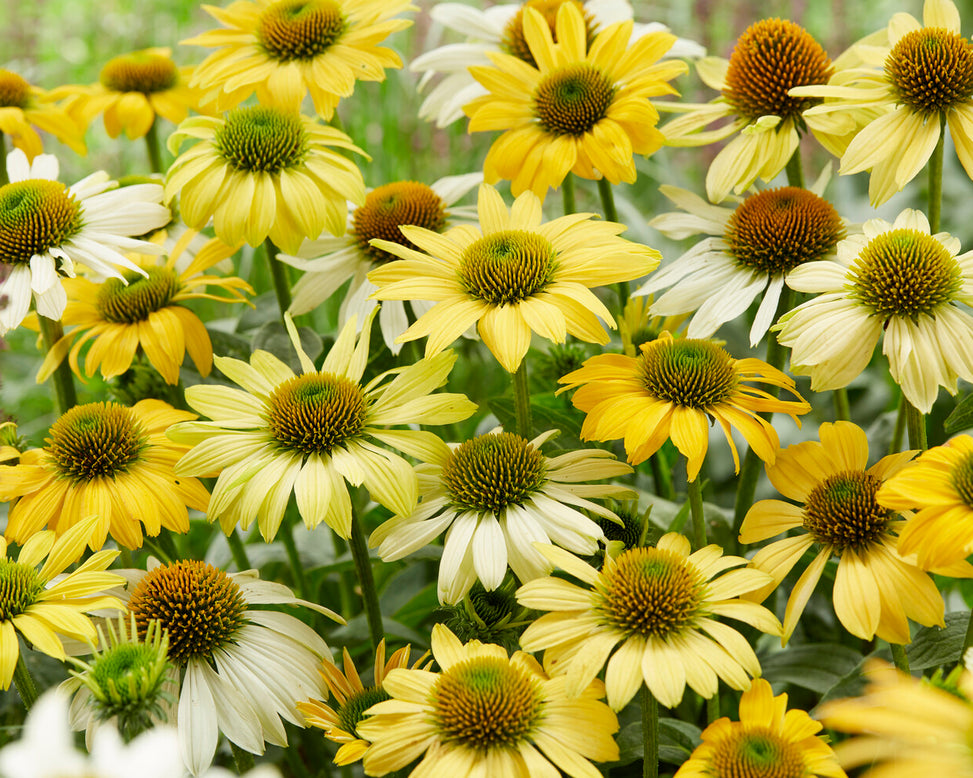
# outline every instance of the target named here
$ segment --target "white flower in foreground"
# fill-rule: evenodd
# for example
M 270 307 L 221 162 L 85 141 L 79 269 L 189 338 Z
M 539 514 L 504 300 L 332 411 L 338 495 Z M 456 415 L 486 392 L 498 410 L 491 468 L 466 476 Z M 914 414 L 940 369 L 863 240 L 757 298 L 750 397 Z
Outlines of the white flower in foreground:
M 422 90 L 439 72 L 445 76 L 429 93 L 420 108 L 420 118 L 435 120 L 437 126 L 444 127 L 463 117 L 463 106 L 488 92 L 470 74 L 468 67 L 474 65 L 492 66 L 490 53 L 507 53 L 535 65 L 523 33 L 523 8 L 531 7 L 543 14 L 554 32 L 557 11 L 562 2 L 547 0 L 528 0 L 521 4 L 504 4 L 481 10 L 462 3 L 438 3 L 431 9 L 431 16 L 438 23 L 467 37 L 467 42 L 443 45 L 418 57 L 410 64 L 410 69 L 423 74 L 419 86 Z M 632 5 L 626 0 L 588 0 L 583 6 L 589 42 L 597 31 L 612 23 L 633 19 Z M 696 42 L 679 38 L 666 55 L 671 58 L 705 56 L 705 50 Z M 668 28 L 660 22 L 634 25 L 632 41 L 650 32 L 668 32 Z M 579 0 L 570 0 L 580 6 Z
M 0 266 L 5 266 L 7 276 L 0 281 L 0 297 L 7 297 L 6 304 L 0 308 L 0 336 L 20 325 L 34 300 L 38 313 L 50 319 L 60 319 L 66 304 L 66 294 L 60 282 L 60 276 L 74 277 L 76 263 L 85 265 L 99 278 L 111 276 L 125 280 L 118 268 L 144 275 L 143 271 L 120 253 L 131 251 L 148 254 L 161 254 L 161 248 L 155 244 L 131 238 L 164 226 L 170 219 L 169 210 L 161 204 L 163 189 L 159 184 L 142 184 L 116 189 L 117 184 L 103 171 L 96 172 L 69 187 L 57 181 L 59 166 L 55 156 L 47 154 L 37 155 L 31 164 L 22 150 L 16 149 L 7 156 L 6 163 L 9 183 L 0 187 Z

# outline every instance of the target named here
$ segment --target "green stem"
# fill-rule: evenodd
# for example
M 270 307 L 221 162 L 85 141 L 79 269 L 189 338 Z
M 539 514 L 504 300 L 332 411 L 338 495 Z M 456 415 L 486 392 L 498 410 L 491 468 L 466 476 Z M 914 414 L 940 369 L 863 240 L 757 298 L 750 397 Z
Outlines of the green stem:
M 928 214 L 931 232 L 935 235 L 939 230 L 940 224 L 942 197 L 942 183 L 946 118 L 944 113 L 940 119 L 940 130 L 939 139 L 930 158 L 928 173 L 928 185 L 929 193 Z
M 893 659 L 895 666 L 900 670 L 906 673 L 910 673 L 910 668 L 905 646 L 892 643 L 890 646 Z
M 77 404 L 76 391 L 69 361 L 64 358 L 52 374 L 56 404 L 59 414 L 63 414 Z M 64 335 L 60 320 L 53 320 L 38 314 L 40 329 L 46 351 L 50 352 L 53 347 Z
M 265 257 L 271 274 L 275 292 L 282 317 L 289 308 L 292 300 L 290 282 L 287 265 L 277 260 L 278 249 L 269 238 L 264 241 Z
M 833 391 L 833 398 L 835 413 L 835 417 L 836 421 L 850 421 L 850 405 L 846 387 L 841 387 Z
M 698 550 L 706 545 L 707 537 L 703 506 L 701 483 L 698 475 L 696 479 L 687 483 L 687 490 L 690 506 L 692 518 L 693 528 L 694 549 Z
M 0 130 L 0 186 L 6 185 L 9 181 L 9 179 L 6 167 L 6 158 L 7 154 L 6 139 L 4 133 Z
M 643 778 L 658 778 L 659 772 L 659 724 L 658 703 L 647 686 L 643 682 L 640 692 L 643 746 Z
M 353 616 L 352 607 L 352 591 L 353 585 L 350 574 L 346 571 L 342 571 L 338 576 L 340 612 L 343 617 L 349 619 Z M 332 539 L 335 559 L 341 556 L 343 551 L 343 546 L 339 537 L 334 533 L 330 533 Z M 319 602 L 324 601 L 319 598 Z
M 169 555 L 157 541 L 157 538 L 145 537 L 144 542 L 145 546 L 164 564 L 168 565 L 172 564 L 174 560 Z
M 673 501 L 675 497 L 670 468 L 661 449 L 650 457 L 649 462 L 657 495 L 662 497 L 667 500 Z
M 303 599 L 307 599 L 306 583 L 306 579 L 293 536 L 293 528 L 285 525 L 282 529 L 281 538 L 285 548 L 294 579 L 295 590 L 299 597 Z
M 609 222 L 618 222 L 618 215 L 611 184 L 606 178 L 602 177 L 597 182 L 598 189 L 602 205 L 605 220 Z M 619 310 L 623 311 L 629 298 L 629 287 L 627 281 L 622 281 L 617 283 L 617 292 L 619 299 Z
M 517 433 L 529 441 L 532 437 L 532 425 L 529 389 L 527 371 L 527 362 L 525 357 L 516 371 L 513 375 L 513 380 Z
M 906 413 L 905 406 L 906 402 L 904 395 L 900 395 L 898 405 L 895 425 L 893 431 L 888 453 L 893 454 L 901 451 L 906 428 Z
M 154 120 L 151 125 L 145 136 L 145 140 L 149 161 L 150 168 L 153 173 L 164 173 L 162 162 L 161 151 L 158 136 L 158 121 Z
M 183 558 L 177 547 L 174 538 L 167 530 L 163 530 L 157 538 L 158 545 L 173 562 Z
M 239 775 L 243 775 L 254 767 L 254 759 L 252 754 L 229 740 L 231 749 Z
M 906 419 L 908 434 L 910 448 L 925 451 L 928 447 L 925 415 L 917 409 L 907 400 L 904 400 L 906 409 Z
M 785 169 L 789 186 L 803 188 L 805 187 L 800 150 L 799 146 L 794 152 L 788 162 Z
M 576 212 L 575 184 L 574 176 L 569 172 L 562 183 L 563 210 L 565 215 L 569 215 Z
M 706 701 L 707 721 L 710 725 L 720 717 L 720 704 L 719 691 Z
M 377 592 L 374 581 L 370 558 L 363 530 L 357 515 L 353 512 L 351 524 L 351 536 L 349 540 L 349 544 L 364 603 L 364 607 L 368 624 L 373 649 L 377 650 L 379 644 L 384 637 L 384 630 Z
M 26 665 L 22 653 L 20 653 L 14 670 L 14 683 L 25 707 L 28 711 L 32 708 L 37 699 L 38 695 L 36 685 Z
M 242 571 L 251 569 L 251 565 L 246 551 L 244 543 L 235 527 L 227 537 L 227 540 L 231 553 L 233 559 L 238 571 Z

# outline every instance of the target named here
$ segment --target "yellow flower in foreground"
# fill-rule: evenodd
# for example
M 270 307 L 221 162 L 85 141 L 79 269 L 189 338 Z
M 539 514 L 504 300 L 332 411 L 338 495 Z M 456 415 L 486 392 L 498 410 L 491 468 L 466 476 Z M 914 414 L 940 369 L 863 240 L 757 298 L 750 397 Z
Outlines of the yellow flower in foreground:
M 383 686 L 392 699 L 373 706 L 358 726 L 358 734 L 372 742 L 364 757 L 365 774 L 380 776 L 395 771 L 422 757 L 413 775 L 471 776 L 478 774 L 516 778 L 555 775 L 558 767 L 573 778 L 597 778 L 602 774 L 588 760 L 603 762 L 618 760 L 619 752 L 612 736 L 618 729 L 617 718 L 601 700 L 603 686 L 594 680 L 569 696 L 565 678 L 549 678 L 536 660 L 519 650 L 510 657 L 502 647 L 473 640 L 465 645 L 445 626 L 437 623 L 432 630 L 432 653 L 442 672 L 398 668 L 387 674 Z
M 334 148 L 364 154 L 347 135 L 301 114 L 261 105 L 234 109 L 223 118 L 195 117 L 185 120 L 169 138 L 168 147 L 174 154 L 187 137 L 200 141 L 178 157 L 167 172 L 165 186 L 166 202 L 179 193 L 179 210 L 187 226 L 202 230 L 212 217 L 215 234 L 228 245 L 237 245 L 245 241 L 253 247 L 268 239 L 287 253 L 295 253 L 305 238 L 317 238 L 324 229 L 336 236 L 345 232 L 348 200 L 360 206 L 365 200 L 364 180 L 356 164 Z
M 669 437 L 688 461 L 687 470 L 690 482 L 697 477 L 708 448 L 710 418 L 719 422 L 734 457 L 735 469 L 739 472 L 739 457 L 731 435 L 731 426 L 739 430 L 757 455 L 765 462 L 773 462 L 779 444 L 776 430 L 757 413 L 780 412 L 788 414 L 799 424 L 797 415 L 809 412 L 811 406 L 796 393 L 792 379 L 763 361 L 752 358 L 737 360 L 710 341 L 683 338 L 675 339 L 666 331 L 657 340 L 642 344 L 639 357 L 616 354 L 600 354 L 585 361 L 581 368 L 559 379 L 564 391 L 580 387 L 572 398 L 574 405 L 587 414 L 582 427 L 582 439 L 607 441 L 623 438 L 629 461 L 636 465 L 655 453 Z M 749 380 L 780 387 L 797 397 L 796 401 L 780 400 L 762 390 L 742 382 Z
M 286 317 L 287 327 L 303 368 L 299 374 L 269 352 L 257 350 L 247 362 L 226 357 L 215 358 L 217 368 L 244 389 L 206 384 L 186 389 L 187 404 L 212 420 L 174 425 L 167 433 L 171 439 L 194 447 L 175 467 L 180 475 L 219 476 L 208 509 L 209 520 L 218 520 L 228 535 L 238 522 L 245 531 L 257 517 L 262 537 L 269 542 L 276 534 L 292 491 L 308 529 L 323 521 L 343 537 L 350 536 L 352 509 L 346 483 L 365 486 L 373 499 L 396 513 L 410 513 L 417 503 L 417 480 L 412 466 L 398 453 L 376 446 L 371 439 L 422 459 L 443 444 L 430 431 L 385 429 L 388 425 L 447 424 L 466 419 L 477 407 L 462 394 L 429 394 L 444 384 L 457 356 L 447 351 L 361 384 L 369 352 L 370 329 L 376 311 L 368 318 L 356 343 L 356 320 L 349 320 L 318 370 L 303 350 L 291 319 Z
M 196 68 L 191 84 L 207 92 L 206 103 L 215 100 L 219 110 L 233 108 L 255 92 L 258 103 L 297 111 L 305 95 L 310 92 L 316 112 L 326 120 L 330 119 L 340 99 L 353 93 L 356 80 L 383 81 L 386 68 L 402 68 L 402 61 L 394 51 L 377 45 L 391 34 L 412 25 L 411 20 L 392 18 L 403 12 L 416 9 L 405 0 L 237 0 L 224 9 L 208 5 L 202 7 L 225 27 L 182 41 L 184 45 L 219 47 Z
M 123 577 L 105 571 L 120 552 L 116 551 L 99 551 L 74 570 L 55 580 L 80 557 L 100 518 L 91 515 L 57 538 L 52 531 L 36 531 L 23 545 L 15 561 L 9 557 L 6 539 L 0 538 L 0 689 L 9 689 L 20 653 L 18 632 L 36 649 L 63 661 L 66 656 L 60 635 L 91 644 L 97 640 L 96 628 L 84 614 L 106 608 L 123 608 L 118 598 L 99 594 L 124 583 Z
M 722 616 L 737 619 L 770 634 L 780 634 L 780 623 L 766 608 L 738 597 L 767 584 L 768 575 L 747 567 L 720 576 L 728 568 L 746 566 L 746 558 L 722 555 L 722 548 L 711 544 L 691 554 L 688 538 L 668 532 L 654 548 L 638 547 L 624 551 L 616 558 L 607 557 L 601 573 L 564 550 L 551 546 L 541 549 L 551 562 L 592 588 L 584 588 L 561 578 L 549 577 L 528 582 L 517 591 L 517 602 L 528 608 L 549 612 L 530 625 L 520 639 L 525 651 L 545 650 L 545 667 L 570 676 L 569 694 L 586 688 L 604 666 L 608 704 L 616 711 L 626 706 L 644 682 L 655 698 L 665 707 L 677 706 L 687 685 L 707 699 L 717 693 L 719 678 L 734 689 L 747 689 L 761 670 L 753 649 L 740 633 L 717 619 Z
M 652 248 L 617 237 L 625 228 L 622 224 L 592 220 L 593 214 L 574 214 L 542 223 L 541 201 L 530 191 L 519 195 L 509 210 L 495 187 L 483 184 L 478 195 L 479 228 L 461 224 L 441 234 L 415 226 L 401 226 L 404 237 L 429 254 L 386 240 L 373 240 L 371 245 L 402 258 L 370 272 L 367 279 L 379 287 L 372 297 L 382 300 L 426 300 L 438 303 L 414 323 L 398 340 L 408 341 L 427 336 L 426 356 L 441 352 L 474 323 L 485 344 L 508 372 L 516 372 L 529 347 L 532 331 L 556 343 L 563 343 L 569 334 L 587 342 L 608 343 L 609 337 L 597 318 L 615 327 L 611 313 L 589 288 L 634 279 L 650 273 L 659 264 L 660 254 Z
M 675 778 L 708 778 L 728 776 L 754 778 L 847 778 L 825 736 L 818 735 L 823 726 L 812 719 L 805 711 L 787 708 L 788 694 L 774 696 L 770 684 L 762 679 L 755 679 L 750 689 L 742 694 L 739 709 L 739 722 L 723 717 L 712 723 L 702 732 L 702 744 L 695 749 L 688 760 L 677 770 Z
M 896 536 L 904 522 L 875 498 L 883 482 L 903 468 L 916 452 L 909 451 L 888 455 L 868 469 L 868 442 L 864 430 L 849 422 L 823 423 L 819 429 L 820 441 L 806 441 L 779 451 L 775 463 L 766 467 L 769 480 L 781 494 L 799 505 L 777 500 L 760 500 L 748 512 L 741 527 L 740 542 L 747 544 L 760 542 L 792 529 L 804 529 L 802 533 L 779 540 L 759 550 L 751 564 L 771 575 L 774 582 L 752 596 L 762 601 L 786 576 L 808 550 L 814 549 L 816 555 L 790 592 L 784 619 L 784 644 L 790 637 L 831 556 L 839 557 L 833 592 L 835 613 L 846 630 L 865 640 L 876 636 L 896 644 L 910 643 L 909 617 L 923 625 L 944 625 L 944 601 L 932 579 L 896 551 Z M 973 567 L 961 562 L 935 571 L 956 577 L 973 577 Z
M 633 154 L 649 155 L 660 148 L 664 139 L 656 127 L 659 116 L 648 97 L 677 93 L 667 82 L 687 70 L 685 63 L 674 59 L 659 62 L 677 39 L 664 32 L 648 32 L 628 47 L 633 28 L 631 20 L 609 25 L 596 35 L 589 48 L 584 14 L 577 4 L 565 2 L 559 7 L 554 31 L 539 11 L 527 6 L 523 13 L 523 36 L 536 67 L 511 54 L 487 52 L 495 67 L 470 66 L 470 74 L 491 93 L 473 100 L 462 109 L 470 118 L 469 131 L 506 130 L 491 148 L 483 164 L 486 181 L 510 180 L 514 196 L 528 189 L 543 199 L 549 188 L 558 188 L 570 171 L 585 179 L 606 179 L 614 184 L 637 180 Z
M 54 104 L 53 99 L 47 92 L 30 84 L 18 74 L 0 67 L 0 134 L 9 135 L 13 146 L 22 150 L 30 162 L 43 151 L 42 141 L 33 126 L 51 134 L 79 154 L 85 154 L 84 129 L 75 122 L 64 109 Z
M 962 435 L 925 452 L 916 460 L 896 473 L 881 486 L 875 498 L 882 504 L 898 511 L 918 510 L 906 523 L 899 536 L 898 551 L 905 556 L 916 555 L 919 567 L 924 570 L 959 563 L 973 553 L 973 437 Z
M 940 776 L 952 778 L 973 778 L 973 750 L 969 735 L 973 728 L 973 676 L 967 667 L 959 667 L 945 679 L 915 678 L 876 660 L 867 667 L 869 683 L 864 696 L 825 702 L 816 711 L 827 728 L 858 735 L 834 748 L 842 765 L 848 769 L 863 766 L 862 778 L 915 778 L 919 776 Z
M 18 465 L 4 469 L 0 485 L 0 501 L 15 500 L 9 510 L 6 538 L 21 544 L 46 525 L 60 535 L 92 513 L 103 519 L 88 544 L 94 549 L 101 548 L 108 532 L 121 545 L 134 550 L 142 545 L 142 526 L 149 536 L 157 536 L 163 527 L 180 534 L 189 531 L 188 507 L 205 512 L 209 497 L 206 489 L 196 478 L 177 477 L 172 467 L 188 447 L 171 443 L 163 433 L 171 424 L 195 418 L 194 414 L 175 409 L 160 400 L 145 399 L 130 408 L 116 403 L 91 403 L 71 408 L 52 425 L 44 448 L 24 451 Z
M 383 688 L 384 679 L 392 669 L 408 668 L 410 649 L 408 645 L 394 652 L 386 663 L 385 656 L 386 648 L 384 637 L 376 650 L 372 684 L 367 687 L 363 684 L 347 648 L 343 649 L 343 673 L 329 660 L 322 661 L 320 670 L 329 691 L 335 696 L 337 710 L 321 701 L 311 700 L 297 704 L 297 708 L 305 717 L 309 725 L 323 729 L 328 740 L 341 744 L 334 759 L 335 764 L 342 766 L 359 761 L 367 751 L 370 743 L 358 736 L 357 725 L 363 719 L 365 711 L 377 703 L 391 698 Z M 421 657 L 413 668 L 422 662 Z
M 99 284 L 79 277 L 62 281 L 68 300 L 61 322 L 71 329 L 49 352 L 37 376 L 37 382 L 45 381 L 70 351 L 70 367 L 80 378 L 82 374 L 78 362 L 81 349 L 90 342 L 85 358 L 85 375 L 91 377 L 98 368 L 105 379 L 116 377 L 130 368 L 137 352 L 141 351 L 168 384 L 178 384 L 181 365 L 187 351 L 201 376 L 209 375 L 213 358 L 210 336 L 199 317 L 182 303 L 191 299 L 206 299 L 228 302 L 246 302 L 245 293 L 254 293 L 249 284 L 239 278 L 204 275 L 205 271 L 232 255 L 235 249 L 214 238 L 204 246 L 180 273 L 177 269 L 184 251 L 198 234 L 187 230 L 171 251 L 165 264 L 159 265 L 155 257 L 142 255 L 131 258 L 145 275 L 128 272 L 123 280 L 111 278 Z M 224 289 L 229 296 L 223 297 L 206 291 L 208 286 Z

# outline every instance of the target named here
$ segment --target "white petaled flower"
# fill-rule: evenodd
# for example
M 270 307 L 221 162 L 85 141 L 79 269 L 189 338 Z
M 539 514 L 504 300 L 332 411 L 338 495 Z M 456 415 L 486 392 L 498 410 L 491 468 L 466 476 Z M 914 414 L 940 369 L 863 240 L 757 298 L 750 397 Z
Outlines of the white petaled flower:
M 955 395 L 958 379 L 973 380 L 973 317 L 963 306 L 973 305 L 973 251 L 960 254 L 960 241 L 946 233 L 932 234 L 925 214 L 907 208 L 892 223 L 876 218 L 863 224 L 863 233 L 840 241 L 834 261 L 809 262 L 787 275 L 787 282 L 794 290 L 818 295 L 780 318 L 778 341 L 791 349 L 791 369 L 796 374 L 810 375 L 812 390 L 823 391 L 846 386 L 866 368 L 878 339 L 883 337 L 883 352 L 889 359 L 890 375 L 900 386 L 906 399 L 921 412 L 929 413 L 941 386 Z
M 522 21 L 524 8 L 533 8 L 544 15 L 553 32 L 558 8 L 565 2 L 572 2 L 584 11 L 589 42 L 597 31 L 612 23 L 631 20 L 634 16 L 629 0 L 589 0 L 583 4 L 578 0 L 528 0 L 524 3 L 497 5 L 482 11 L 462 3 L 438 3 L 431 10 L 431 17 L 444 27 L 467 36 L 466 42 L 443 45 L 418 57 L 410 64 L 410 69 L 423 74 L 419 85 L 420 91 L 440 73 L 445 77 L 429 92 L 420 108 L 420 117 L 435 122 L 438 127 L 444 127 L 463 117 L 463 105 L 488 93 L 472 76 L 467 68 L 473 65 L 491 66 L 490 53 L 508 53 L 534 65 L 532 55 L 524 37 Z M 679 38 L 666 55 L 670 58 L 692 58 L 704 56 L 706 51 L 697 42 Z M 668 28 L 660 23 L 636 24 L 633 29 L 631 41 L 651 32 L 668 32 Z
M 620 521 L 614 513 L 588 498 L 627 498 L 635 494 L 624 486 L 585 483 L 630 474 L 631 466 L 616 460 L 610 452 L 598 449 L 573 451 L 549 458 L 542 454 L 539 447 L 556 433 L 549 431 L 529 441 L 512 433 L 492 432 L 457 445 L 443 445 L 416 468 L 422 500 L 411 514 L 395 516 L 372 532 L 370 543 L 385 562 L 400 559 L 427 544 L 448 528 L 439 573 L 439 600 L 451 604 L 461 601 L 478 578 L 488 591 L 499 587 L 509 566 L 522 583 L 548 574 L 553 567 L 534 547 L 533 543 L 553 543 L 584 556 L 594 554 L 604 531 L 578 509 L 582 508 L 613 521 Z
M 369 298 L 378 288 L 366 279 L 367 272 L 400 258 L 370 244 L 371 239 L 388 240 L 413 249 L 418 248 L 405 237 L 399 228 L 404 225 L 418 226 L 436 232 L 442 232 L 454 224 L 477 221 L 476 206 L 452 206 L 483 181 L 482 172 L 445 177 L 429 185 L 415 181 L 397 181 L 372 189 L 360 207 L 350 203 L 346 234 L 339 237 L 324 235 L 315 240 L 305 241 L 296 255 L 279 254 L 278 259 L 305 272 L 293 288 L 293 299 L 288 311 L 293 315 L 306 313 L 324 302 L 351 278 L 351 282 L 339 312 L 339 326 L 343 326 L 354 315 L 359 323 L 366 321 L 378 302 Z M 398 354 L 403 345 L 394 341 L 410 326 L 404 301 L 390 300 L 381 305 L 379 323 L 384 341 L 393 354 Z M 426 312 L 432 304 L 410 300 L 416 318 Z
M 165 225 L 171 220 L 169 210 L 161 204 L 163 189 L 159 184 L 142 184 L 116 189 L 117 184 L 103 171 L 96 172 L 69 187 L 58 181 L 59 165 L 54 155 L 40 154 L 31 163 L 19 148 L 7 155 L 6 164 L 9 183 L 0 187 L 0 265 L 8 272 L 0 274 L 0 297 L 7 297 L 6 305 L 0 309 L 0 336 L 20 325 L 34 300 L 39 315 L 59 320 L 66 304 L 66 293 L 60 281 L 61 276 L 74 277 L 76 263 L 86 266 L 99 278 L 114 277 L 124 280 L 119 267 L 145 275 L 143 271 L 120 253 L 131 251 L 148 254 L 162 253 L 159 246 L 130 236 L 142 235 Z
M 648 295 L 670 286 L 650 307 L 649 315 L 670 316 L 695 312 L 685 334 L 690 338 L 710 338 L 722 325 L 744 314 L 756 298 L 763 296 L 750 330 L 750 345 L 755 346 L 763 339 L 774 320 L 787 273 L 806 262 L 833 258 L 837 244 L 846 234 L 845 224 L 832 205 L 820 195 L 829 177 L 826 173 L 810 190 L 787 186 L 754 193 L 731 207 L 714 206 L 691 192 L 664 184 L 659 190 L 684 211 L 661 214 L 648 223 L 670 238 L 681 239 L 701 233 L 709 235 L 649 279 L 634 295 Z

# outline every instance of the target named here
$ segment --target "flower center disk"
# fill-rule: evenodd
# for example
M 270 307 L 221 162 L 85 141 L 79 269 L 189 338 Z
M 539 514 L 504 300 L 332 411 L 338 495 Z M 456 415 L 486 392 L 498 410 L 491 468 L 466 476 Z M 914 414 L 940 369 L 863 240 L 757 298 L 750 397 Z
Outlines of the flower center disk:
M 181 287 L 173 269 L 161 267 L 154 267 L 147 270 L 148 278 L 133 273 L 126 276 L 127 284 L 118 278 L 107 279 L 99 288 L 96 300 L 96 307 L 101 317 L 106 321 L 114 323 L 134 323 L 148 319 L 149 314 L 167 307 Z
M 847 471 L 830 476 L 814 488 L 806 499 L 803 526 L 818 543 L 832 546 L 839 552 L 847 548 L 859 551 L 873 545 L 884 534 L 892 512 L 880 505 L 874 497 L 882 482 L 871 474 L 860 471 Z
M 503 51 L 524 61 L 536 68 L 537 64 L 531 52 L 525 37 L 523 27 L 523 20 L 525 9 L 531 8 L 541 13 L 550 28 L 553 40 L 557 43 L 556 20 L 558 9 L 566 2 L 573 4 L 583 15 L 586 31 L 587 49 L 595 36 L 595 22 L 593 17 L 585 11 L 583 3 L 578 0 L 527 0 L 507 23 L 502 34 L 500 46 Z
M 494 305 L 503 305 L 522 301 L 544 288 L 554 272 L 557 253 L 549 241 L 537 234 L 520 230 L 506 230 L 487 235 L 468 246 L 460 260 L 459 275 L 468 293 L 473 297 Z
M 840 216 L 829 202 L 807 190 L 795 187 L 781 187 L 750 196 L 735 209 L 726 226 L 724 236 L 729 252 L 739 265 L 773 276 L 786 273 L 805 262 L 822 259 L 834 251 L 845 232 Z
M 303 159 L 308 147 L 307 137 L 299 115 L 264 106 L 253 106 L 236 109 L 227 114 L 224 125 L 215 133 L 214 143 L 218 151 L 231 167 L 241 171 L 277 173 L 284 169 L 298 165 Z
M 967 506 L 973 508 L 973 453 L 967 455 L 956 464 L 950 474 L 952 484 L 960 498 Z
M 799 748 L 764 727 L 740 728 L 719 741 L 715 746 L 711 757 L 713 774 L 722 778 L 804 778 L 809 774 Z
M 364 712 L 374 705 L 392 698 L 380 687 L 371 687 L 360 691 L 347 699 L 345 703 L 340 706 L 337 712 L 338 724 L 343 731 L 357 737 L 357 726 L 364 717 Z
M 261 47 L 270 58 L 286 62 L 297 60 L 310 60 L 323 53 L 339 40 L 347 26 L 339 4 L 330 0 L 281 0 L 263 11 L 257 23 L 256 37 Z
M 29 83 L 15 72 L 0 68 L 0 107 L 26 108 L 28 102 L 30 91 Z
M 454 666 L 440 675 L 432 693 L 438 727 L 443 741 L 457 741 L 465 747 L 483 751 L 498 747 L 515 747 L 530 734 L 541 715 L 543 704 L 536 681 L 505 659 L 490 657 L 477 657 Z
M 134 53 L 113 58 L 103 68 L 100 75 L 101 84 L 108 89 L 117 92 L 139 92 L 147 94 L 164 91 L 174 87 L 178 80 L 178 72 L 174 63 L 168 57 L 147 53 Z
M 951 301 L 961 286 L 961 272 L 955 260 L 944 246 L 931 235 L 911 229 L 897 229 L 878 235 L 866 245 L 851 268 L 857 298 L 877 314 L 883 316 L 914 316 L 921 313 L 931 313 L 941 304 Z
M 169 631 L 169 658 L 182 666 L 192 657 L 209 658 L 214 650 L 230 642 L 236 633 L 243 626 L 246 605 L 239 587 L 227 574 L 205 562 L 193 560 L 182 560 L 172 564 L 159 566 L 145 575 L 132 592 L 129 604 L 129 612 L 134 614 L 139 636 L 143 639 L 152 620 L 159 620 L 161 628 Z
M 44 590 L 44 584 L 39 578 L 37 571 L 34 567 L 7 559 L 0 559 L 0 623 L 4 623 L 25 612 L 37 599 Z
M 281 383 L 269 398 L 268 427 L 271 434 L 284 448 L 300 452 L 306 456 L 313 454 L 329 454 L 338 445 L 357 434 L 363 429 L 366 403 L 361 387 L 350 379 L 327 373 L 314 373 L 296 376 Z
M 78 482 L 104 477 L 113 477 L 127 470 L 129 464 L 138 459 L 147 442 L 144 431 L 130 409 L 117 403 L 91 403 L 74 407 L 65 413 L 52 425 L 47 443 L 47 451 L 60 475 Z
M 736 384 L 736 374 L 732 360 L 725 350 L 708 341 L 692 339 L 658 340 L 642 346 L 642 352 L 639 358 L 643 383 L 648 393 L 654 397 L 686 407 L 701 409 L 718 404 L 731 394 Z
M 442 468 L 442 480 L 449 492 L 453 503 L 467 510 L 498 513 L 511 504 L 521 504 L 535 492 L 543 481 L 543 458 L 540 452 L 525 439 L 513 433 L 502 433 L 494 435 L 486 435 L 467 441 L 454 450 Z
M 723 96 L 734 108 L 738 115 L 752 121 L 768 115 L 797 119 L 803 111 L 820 102 L 818 98 L 792 97 L 787 93 L 793 87 L 828 83 L 833 69 L 830 60 L 820 45 L 801 27 L 789 21 L 778 19 L 766 19 L 751 25 L 738 40 L 730 57 Z
M 33 255 L 43 254 L 51 248 L 60 245 L 81 229 L 81 209 L 74 197 L 64 185 L 58 182 L 40 179 L 30 179 L 24 181 L 6 184 L 0 188 L 0 262 L 9 264 L 29 261 Z
M 580 136 L 590 131 L 606 114 L 614 98 L 615 90 L 611 80 L 596 68 L 586 63 L 566 66 L 544 77 L 536 88 L 533 98 L 535 114 L 541 125 L 548 131 L 554 134 Z
M 354 234 L 362 251 L 374 261 L 384 263 L 400 258 L 370 244 L 371 239 L 380 239 L 396 243 L 418 251 L 417 246 L 406 238 L 399 228 L 404 225 L 412 225 L 441 233 L 446 221 L 446 204 L 430 186 L 414 181 L 393 182 L 377 188 L 367 194 L 364 204 L 355 210 L 352 217 Z
M 956 104 L 968 101 L 973 97 L 973 45 L 960 35 L 941 28 L 925 28 L 906 33 L 892 49 L 885 62 L 885 72 L 896 98 L 915 112 L 928 117 L 936 117 Z

